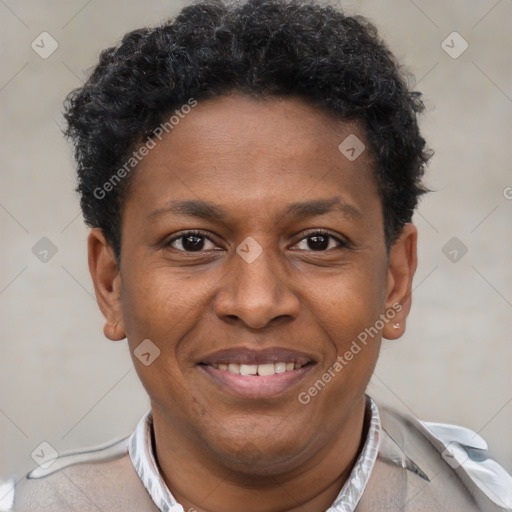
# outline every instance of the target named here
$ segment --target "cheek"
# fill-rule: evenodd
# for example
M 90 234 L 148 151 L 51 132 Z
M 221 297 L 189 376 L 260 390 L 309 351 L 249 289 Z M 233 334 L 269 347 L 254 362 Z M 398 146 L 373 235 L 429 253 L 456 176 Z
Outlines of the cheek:
M 172 344 L 172 339 L 179 338 L 180 332 L 186 330 L 191 321 L 195 321 L 195 312 L 207 298 L 208 286 L 196 280 L 191 280 L 172 273 L 170 269 L 154 268 L 147 268 L 142 272 L 125 270 L 127 277 L 123 278 L 123 316 L 129 337 L 149 337 L 166 344 Z
M 346 269 L 338 279 L 325 280 L 324 286 L 310 286 L 308 297 L 314 321 L 328 338 L 327 358 L 323 363 L 323 372 L 319 377 L 326 385 L 324 401 L 319 401 L 318 406 L 340 400 L 339 396 L 357 396 L 364 392 L 370 379 L 379 355 L 381 334 L 375 331 L 375 326 L 383 311 L 385 295 L 385 271 L 382 265 L 370 265 L 367 261 L 365 266 L 354 265 L 350 270 Z M 323 386 L 319 382 L 318 389 Z
M 329 350 L 325 352 L 327 357 L 323 364 L 312 387 L 305 390 L 304 401 L 317 396 L 314 407 L 318 407 L 318 414 L 325 414 L 333 428 L 342 420 L 343 411 L 364 393 L 375 367 L 380 350 L 381 334 L 372 330 L 380 316 L 383 304 L 380 292 L 375 281 L 355 277 L 351 279 L 346 279 L 337 283 L 332 283 L 327 294 L 315 294 L 315 307 L 312 312 L 319 327 L 328 336 Z M 332 413 L 332 403 L 341 404 L 338 413 Z
M 191 309 L 194 301 L 179 287 L 162 277 L 156 278 L 157 271 L 140 273 L 132 272 L 123 283 L 123 316 L 132 360 L 139 378 L 147 393 L 156 404 L 162 404 L 170 401 L 185 408 L 186 403 L 189 407 L 196 401 L 184 384 L 183 365 L 179 365 L 177 359 L 177 348 L 180 340 L 192 326 L 194 322 L 194 313 Z
M 186 379 L 186 373 L 195 367 L 187 343 L 182 342 L 191 331 L 201 325 L 201 319 L 210 297 L 213 283 L 207 280 L 184 278 L 164 268 L 145 268 L 144 272 L 133 271 L 126 264 L 123 282 L 123 316 L 129 346 L 133 362 L 140 379 L 151 397 L 174 395 L 173 400 L 181 401 L 184 389 L 183 383 Z
M 327 279 L 322 283 L 318 281 L 313 285 L 309 284 L 309 288 L 305 293 L 307 297 L 307 303 L 321 328 L 324 328 L 338 349 L 343 350 L 364 330 L 374 325 L 383 311 L 385 296 L 385 271 L 372 272 L 372 268 L 367 267 L 343 272 L 338 278 Z

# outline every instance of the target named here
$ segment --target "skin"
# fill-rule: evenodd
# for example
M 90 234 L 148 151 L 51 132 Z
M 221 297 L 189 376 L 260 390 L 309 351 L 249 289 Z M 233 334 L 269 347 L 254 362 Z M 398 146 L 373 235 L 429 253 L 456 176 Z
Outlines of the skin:
M 411 285 L 416 266 L 416 228 L 408 223 L 388 254 L 385 245 L 381 203 L 373 174 L 374 163 L 368 147 L 356 161 L 349 161 L 337 147 L 351 133 L 364 142 L 365 134 L 357 123 L 345 123 L 295 98 L 257 100 L 238 95 L 201 102 L 138 165 L 122 209 L 121 269 L 100 229 L 92 229 L 88 240 L 89 264 L 100 308 L 106 319 L 104 333 L 110 340 L 128 339 L 131 354 L 144 339 L 150 339 L 162 352 L 148 367 L 133 356 L 134 366 L 151 399 L 158 462 L 169 489 L 186 510 L 218 512 L 324 511 L 331 505 L 349 475 L 365 437 L 365 391 L 376 364 L 382 337 L 394 340 L 403 334 L 411 300 Z M 260 348 L 279 346 L 306 352 L 315 363 L 298 384 L 270 398 L 250 399 L 230 394 L 199 367 L 198 362 L 217 350 L 233 347 Z M 395 304 L 401 304 L 402 309 L 306 406 L 298 401 L 298 394 L 309 389 L 365 329 Z M 221 222 L 173 213 L 151 214 L 176 200 L 210 201 L 228 214 Z M 336 198 L 355 209 L 305 217 L 285 216 L 289 203 Z M 249 264 L 235 250 L 249 235 L 262 247 L 262 254 Z M 182 238 L 167 243 L 189 229 L 203 230 L 202 252 L 192 251 Z M 319 228 L 347 243 L 329 237 L 320 250 L 311 237 Z

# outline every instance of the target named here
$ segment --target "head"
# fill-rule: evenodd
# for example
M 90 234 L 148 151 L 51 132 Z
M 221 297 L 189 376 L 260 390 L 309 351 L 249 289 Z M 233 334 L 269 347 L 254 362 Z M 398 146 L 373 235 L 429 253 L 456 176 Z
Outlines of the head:
M 429 156 L 415 118 L 424 109 L 418 94 L 408 90 L 404 74 L 370 22 L 315 3 L 277 0 L 251 0 L 234 4 L 206 0 L 186 7 L 176 18 L 159 27 L 137 30 L 126 35 L 119 46 L 103 51 L 98 65 L 85 85 L 69 94 L 66 106 L 67 132 L 75 144 L 81 205 L 86 222 L 92 229 L 89 238 L 89 263 L 98 301 L 105 318 L 105 335 L 113 341 L 127 337 L 136 369 L 150 397 L 155 415 L 233 468 L 254 470 L 256 453 L 262 470 L 291 466 L 320 450 L 349 418 L 361 401 L 377 360 L 382 336 L 391 340 L 402 336 L 411 301 L 411 285 L 416 265 L 416 230 L 410 222 L 419 197 L 425 190 L 420 181 Z M 282 370 L 280 363 L 294 364 L 276 380 L 269 376 L 239 377 L 223 366 L 261 363 L 261 372 Z

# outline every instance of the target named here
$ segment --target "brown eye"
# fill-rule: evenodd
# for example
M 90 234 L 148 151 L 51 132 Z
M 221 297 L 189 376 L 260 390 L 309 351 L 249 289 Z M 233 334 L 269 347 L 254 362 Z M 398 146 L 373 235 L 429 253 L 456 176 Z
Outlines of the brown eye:
M 209 250 L 209 248 L 204 246 L 208 241 L 213 245 L 215 245 L 206 235 L 201 232 L 197 231 L 189 231 L 180 234 L 179 236 L 175 237 L 167 243 L 166 242 L 166 247 L 170 247 L 177 250 L 184 252 L 199 252 L 205 250 Z
M 323 231 L 316 231 L 309 234 L 300 241 L 299 243 L 306 241 L 306 248 L 301 250 L 310 250 L 318 252 L 324 252 L 327 250 L 338 247 L 342 248 L 347 246 L 346 242 L 334 236 L 327 232 Z M 331 240 L 335 242 L 333 247 Z

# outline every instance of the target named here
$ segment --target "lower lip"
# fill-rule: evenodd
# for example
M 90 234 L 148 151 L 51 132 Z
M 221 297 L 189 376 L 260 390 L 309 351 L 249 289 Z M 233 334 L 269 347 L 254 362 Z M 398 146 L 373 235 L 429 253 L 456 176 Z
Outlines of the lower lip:
M 215 368 L 211 366 L 202 365 L 198 367 L 228 391 L 238 396 L 254 399 L 261 399 L 274 397 L 288 391 L 299 383 L 312 368 L 314 364 L 309 364 L 297 369 L 267 376 L 253 376 L 255 375 L 244 376 Z

